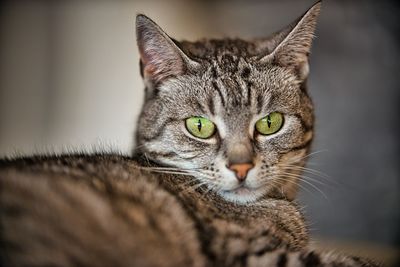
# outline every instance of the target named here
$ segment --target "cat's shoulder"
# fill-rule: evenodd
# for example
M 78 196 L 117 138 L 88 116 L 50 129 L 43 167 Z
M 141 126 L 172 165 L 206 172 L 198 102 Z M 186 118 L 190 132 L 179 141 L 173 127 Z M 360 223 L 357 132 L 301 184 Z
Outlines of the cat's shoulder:
M 0 212 L 2 216 L 1 225 L 13 225 L 14 231 L 8 231 L 0 238 L 0 242 L 16 244 L 16 248 L 7 247 L 6 255 L 13 261 L 11 265 L 43 266 L 46 260 L 55 260 L 57 264 L 69 266 L 63 259 L 75 258 L 77 262 L 91 261 L 85 265 L 98 266 L 203 266 L 204 262 L 192 220 L 176 197 L 162 187 L 154 176 L 141 170 L 138 161 L 133 158 L 114 154 L 76 154 L 72 155 L 54 155 L 27 157 L 1 160 L 0 175 Z M 18 252 L 34 250 L 37 258 L 31 260 Z M 56 251 L 61 257 L 48 259 L 47 255 L 52 255 L 51 251 Z M 86 253 L 74 253 L 77 248 Z M 40 242 L 47 239 L 45 244 Z
M 44 154 L 28 156 L 10 157 L 0 158 L 0 170 L 12 169 L 22 171 L 43 171 L 54 172 L 62 169 L 66 171 L 70 169 L 75 169 L 83 171 L 91 171 L 89 170 L 97 171 L 103 167 L 114 167 L 130 165 L 132 167 L 139 165 L 138 160 L 134 158 L 115 153 L 95 153 L 91 154 L 87 153 L 75 153 L 73 154 Z

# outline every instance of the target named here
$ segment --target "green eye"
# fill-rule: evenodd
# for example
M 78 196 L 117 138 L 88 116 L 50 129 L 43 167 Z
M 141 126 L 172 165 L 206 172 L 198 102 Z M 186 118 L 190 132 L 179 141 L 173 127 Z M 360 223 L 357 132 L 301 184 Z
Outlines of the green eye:
M 187 130 L 194 136 L 200 138 L 205 139 L 209 138 L 213 135 L 215 131 L 215 127 L 214 123 L 207 119 L 202 117 L 191 117 L 185 120 L 187 121 L 185 122 Z
M 282 113 L 274 112 L 269 114 L 265 117 L 257 121 L 255 126 L 257 131 L 261 134 L 264 135 L 270 135 L 280 130 L 283 124 L 283 117 Z

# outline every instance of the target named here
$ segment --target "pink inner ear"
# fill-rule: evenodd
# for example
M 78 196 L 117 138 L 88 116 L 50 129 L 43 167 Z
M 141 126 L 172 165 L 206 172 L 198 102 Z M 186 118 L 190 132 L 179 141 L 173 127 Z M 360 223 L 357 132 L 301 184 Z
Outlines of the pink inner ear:
M 143 73 L 145 77 L 155 82 L 159 82 L 171 76 L 182 74 L 183 68 L 183 61 L 180 56 L 178 51 L 174 51 L 174 47 L 170 47 L 166 44 L 159 43 L 160 47 L 147 47 L 147 50 L 143 47 L 140 48 L 140 54 L 143 65 Z
M 186 56 L 168 35 L 163 32 L 161 28 L 148 18 L 143 16 L 137 16 L 137 40 L 142 64 L 143 76 L 149 81 L 157 83 L 172 76 L 176 76 L 182 74 L 186 67 L 187 62 Z
M 154 81 L 155 82 L 159 82 L 168 78 L 172 76 L 174 76 L 182 74 L 183 70 L 182 65 L 182 60 L 178 58 L 156 58 L 158 59 L 148 61 L 148 62 L 144 67 L 144 76 Z
M 152 76 L 156 73 L 157 67 L 150 59 L 142 54 L 141 57 L 141 59 L 143 63 L 144 68 L 143 69 L 144 75 L 145 77 Z

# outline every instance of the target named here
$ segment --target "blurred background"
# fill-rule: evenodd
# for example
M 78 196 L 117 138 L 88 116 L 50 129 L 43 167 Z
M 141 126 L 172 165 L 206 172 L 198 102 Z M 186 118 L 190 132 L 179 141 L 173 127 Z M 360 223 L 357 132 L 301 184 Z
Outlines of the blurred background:
M 138 69 L 138 54 L 135 41 L 134 20 L 137 13 L 148 14 L 174 38 L 193 40 L 204 37 L 239 37 L 246 38 L 266 36 L 291 22 L 313 4 L 313 0 L 279 1 L 193 1 L 183 0 L 165 1 L 159 0 L 115 1 L 27 1 L 1 1 L 0 16 L 0 157 L 41 153 L 57 153 L 75 151 L 121 151 L 128 154 L 133 145 L 133 135 L 137 116 L 142 104 L 143 88 Z M 400 5 L 393 1 L 325 0 L 311 56 L 310 92 L 316 106 L 316 138 L 308 166 L 325 174 L 306 175 L 319 180 L 312 185 L 304 184 L 299 199 L 310 222 L 311 231 L 320 246 L 348 246 L 359 251 L 386 253 L 398 255 L 400 244 L 400 142 L 398 138 L 400 133 L 400 83 L 399 22 Z

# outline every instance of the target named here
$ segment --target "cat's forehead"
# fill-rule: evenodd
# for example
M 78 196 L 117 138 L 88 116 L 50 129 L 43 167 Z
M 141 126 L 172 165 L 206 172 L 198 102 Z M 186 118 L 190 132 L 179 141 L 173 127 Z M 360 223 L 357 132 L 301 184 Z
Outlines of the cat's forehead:
M 168 101 L 168 106 L 173 110 L 178 110 L 184 113 L 194 113 L 202 111 L 198 114 L 218 114 L 223 117 L 228 117 L 264 113 L 276 109 L 284 111 L 284 108 L 292 108 L 298 101 L 297 79 L 293 73 L 286 69 L 272 64 L 258 64 L 260 54 L 254 43 L 238 39 L 224 39 L 220 40 L 206 40 L 195 42 L 181 42 L 180 46 L 188 56 L 201 64 L 202 69 L 182 75 L 165 82 L 160 89 L 165 106 Z
M 191 113 L 199 115 L 206 114 L 218 115 L 221 117 L 245 117 L 254 114 L 261 114 L 278 110 L 282 112 L 289 111 L 297 108 L 298 101 L 300 90 L 297 82 L 293 75 L 275 66 L 266 67 L 265 70 L 259 70 L 252 68 L 250 64 L 244 63 L 240 61 L 236 66 L 236 72 L 227 72 L 217 66 L 209 66 L 204 72 L 191 75 L 184 75 L 165 82 L 160 89 L 161 97 L 163 104 L 169 106 L 170 110 L 175 110 L 179 113 Z
M 248 75 L 251 67 L 255 67 L 257 62 L 256 57 L 260 55 L 260 52 L 254 43 L 239 39 L 209 39 L 195 42 L 181 42 L 182 48 L 190 57 L 199 62 L 206 68 L 211 68 L 213 72 L 213 77 L 238 74 L 243 72 L 244 76 Z
M 250 58 L 256 56 L 260 52 L 255 43 L 240 39 L 204 39 L 199 41 L 193 42 L 184 41 L 180 42 L 181 48 L 191 57 L 198 59 L 209 61 L 217 61 L 220 63 L 232 62 L 232 60 L 236 60 L 239 58 Z
M 187 55 L 198 62 L 203 66 L 202 71 L 209 71 L 209 78 L 215 79 L 220 78 L 226 81 L 239 80 L 260 79 L 256 76 L 263 76 L 262 79 L 269 75 L 273 78 L 279 78 L 280 81 L 287 77 L 288 70 L 269 64 L 261 63 L 260 58 L 269 52 L 268 48 L 257 45 L 257 40 L 248 41 L 240 39 L 204 39 L 204 40 L 193 42 L 183 41 L 179 44 Z

